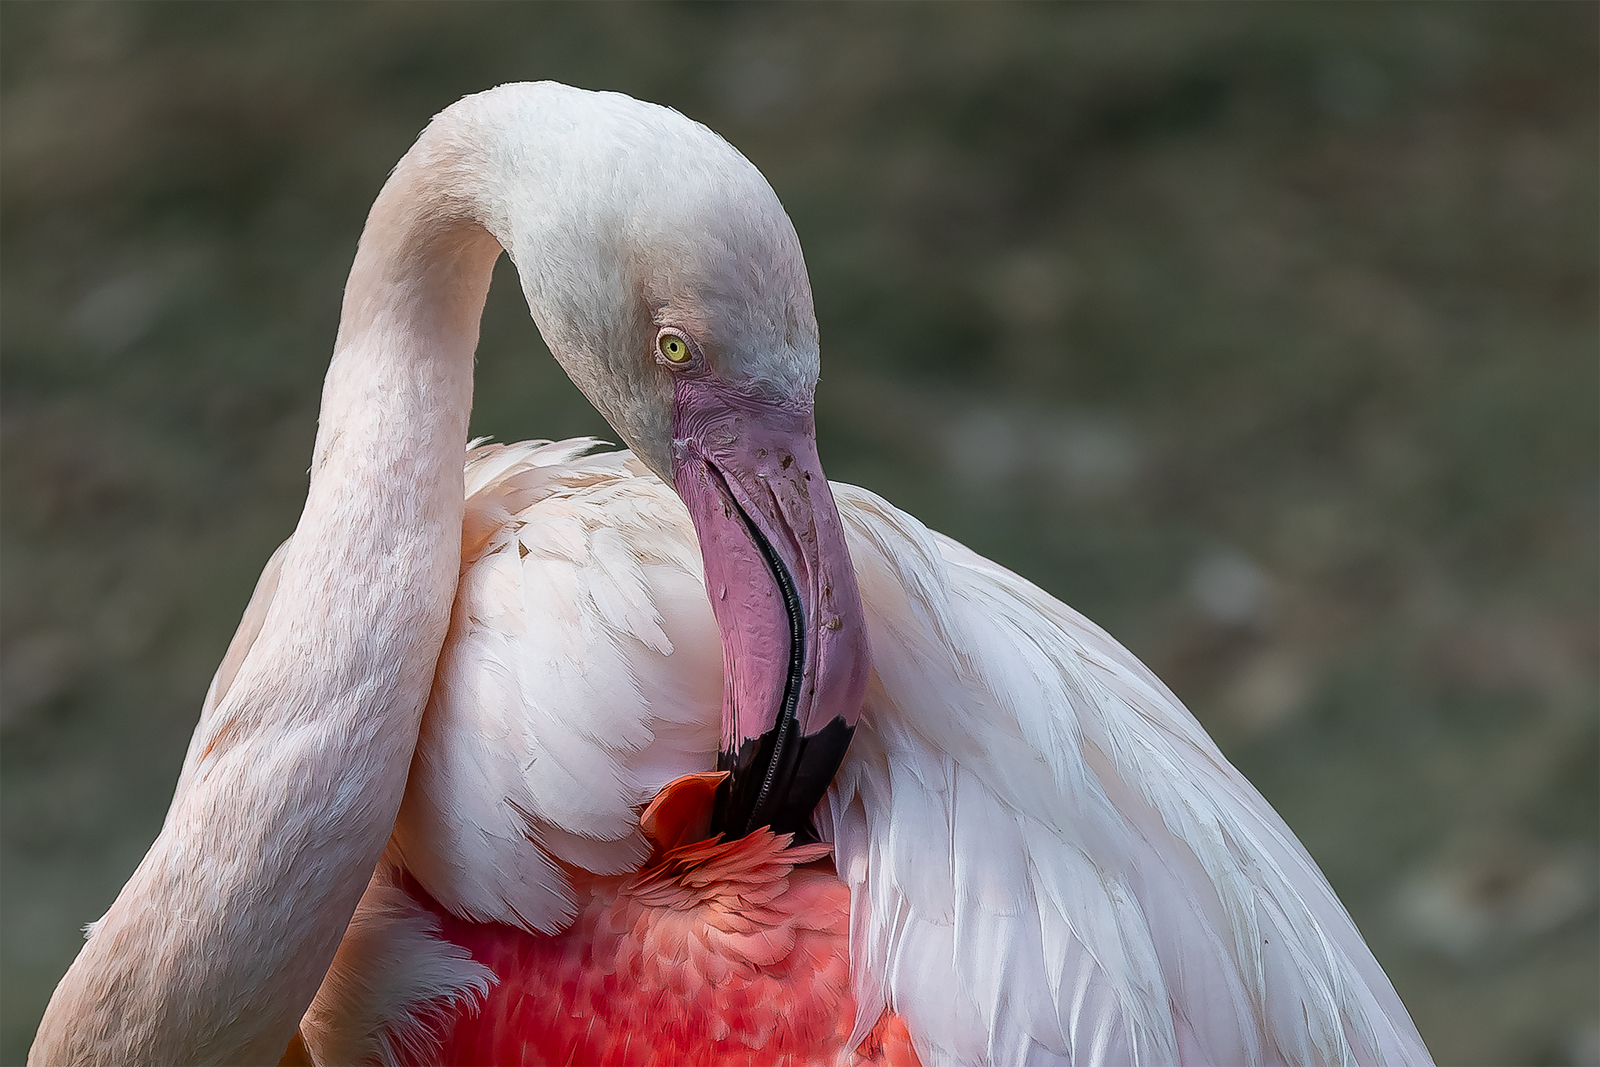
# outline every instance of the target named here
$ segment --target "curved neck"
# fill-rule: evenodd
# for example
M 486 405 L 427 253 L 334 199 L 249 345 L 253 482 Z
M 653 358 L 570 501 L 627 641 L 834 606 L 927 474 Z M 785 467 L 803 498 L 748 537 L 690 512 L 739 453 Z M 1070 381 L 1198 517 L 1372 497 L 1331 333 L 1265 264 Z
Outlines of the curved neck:
M 164 828 L 55 991 L 30 1054 L 30 1063 L 276 1063 L 318 987 L 392 828 L 448 620 L 458 572 L 463 499 L 462 470 L 478 324 L 499 246 L 480 221 L 481 172 L 436 123 L 397 167 L 372 209 L 347 286 L 339 334 L 325 386 L 306 507 L 287 550 L 271 605 L 233 680 L 201 724 Z

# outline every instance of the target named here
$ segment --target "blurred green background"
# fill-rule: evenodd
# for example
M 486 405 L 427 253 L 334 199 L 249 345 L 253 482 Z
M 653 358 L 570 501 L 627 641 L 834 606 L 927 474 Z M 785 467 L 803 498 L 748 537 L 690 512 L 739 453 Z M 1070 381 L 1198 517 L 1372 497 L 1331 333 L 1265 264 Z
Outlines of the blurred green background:
M 668 103 L 724 133 L 764 171 L 792 213 L 810 262 L 825 350 L 817 415 L 824 463 L 1036 581 L 1109 627 L 1172 685 L 1302 837 L 1356 917 L 1442 1064 L 1595 1063 L 1600 1056 L 1597 974 L 1597 8 L 1590 4 L 966 6 L 39 5 L 0 7 L 3 479 L 0 633 L 3 672 L 0 1062 L 20 1063 L 50 988 L 157 831 L 199 704 L 261 565 L 297 519 L 344 276 L 370 199 L 427 118 L 459 95 L 510 80 L 552 78 Z M 474 432 L 510 439 L 608 432 L 546 356 L 504 262 L 484 320 Z

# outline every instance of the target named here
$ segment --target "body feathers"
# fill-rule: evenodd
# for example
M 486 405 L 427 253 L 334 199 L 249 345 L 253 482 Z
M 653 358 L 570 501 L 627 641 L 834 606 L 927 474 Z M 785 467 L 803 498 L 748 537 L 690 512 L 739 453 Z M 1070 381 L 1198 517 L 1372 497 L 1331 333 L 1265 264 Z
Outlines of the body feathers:
M 1403 1006 L 1310 857 L 1169 690 L 1106 633 L 1023 579 L 933 532 L 864 489 L 834 485 L 871 626 L 874 672 L 857 737 L 816 819 L 839 870 L 829 908 L 848 898 L 850 1041 L 871 1037 L 886 1008 L 902 1018 L 922 1063 L 1368 1064 L 1429 1062 Z M 523 948 L 559 931 L 593 930 L 593 876 L 632 878 L 649 854 L 636 811 L 674 777 L 709 767 L 715 750 L 722 663 L 688 519 L 674 494 L 626 453 L 583 454 L 589 442 L 482 447 L 469 454 L 462 583 L 390 855 L 443 910 L 450 945 L 473 941 L 461 919 L 498 924 Z M 480 936 L 473 959 L 548 998 L 552 976 L 487 952 Z M 593 993 L 562 986 L 567 1005 Z

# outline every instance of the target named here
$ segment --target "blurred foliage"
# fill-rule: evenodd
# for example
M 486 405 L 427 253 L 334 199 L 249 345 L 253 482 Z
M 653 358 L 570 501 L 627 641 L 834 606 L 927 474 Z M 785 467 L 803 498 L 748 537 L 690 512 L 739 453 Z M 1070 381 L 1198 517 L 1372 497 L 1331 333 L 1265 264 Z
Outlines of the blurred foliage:
M 371 196 L 429 116 L 459 95 L 508 80 L 551 78 L 669 103 L 725 134 L 762 168 L 790 209 L 808 253 L 825 347 L 818 424 L 831 476 L 863 484 L 1040 583 L 1110 627 L 1173 686 L 1302 837 L 1367 934 L 1441 1063 L 1595 1063 L 1600 1047 L 1596 949 L 1597 19 L 1594 5 L 559 6 L 6 4 L 0 11 L 3 459 L 0 651 L 3 655 L 2 1061 L 20 1063 L 49 990 L 157 831 L 203 692 L 263 561 L 296 521 L 344 273 Z M 608 431 L 546 357 L 504 264 L 484 322 L 474 434 L 557 437 Z

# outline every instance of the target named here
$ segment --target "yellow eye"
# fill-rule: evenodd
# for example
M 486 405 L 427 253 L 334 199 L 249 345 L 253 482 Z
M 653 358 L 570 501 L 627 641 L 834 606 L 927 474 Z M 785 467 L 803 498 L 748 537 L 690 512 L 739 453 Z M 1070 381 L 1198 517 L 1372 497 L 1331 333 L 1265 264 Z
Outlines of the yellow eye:
M 670 333 L 666 333 L 661 336 L 658 343 L 660 352 L 671 363 L 684 363 L 690 358 L 691 352 L 686 340 L 680 336 Z

